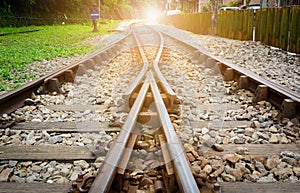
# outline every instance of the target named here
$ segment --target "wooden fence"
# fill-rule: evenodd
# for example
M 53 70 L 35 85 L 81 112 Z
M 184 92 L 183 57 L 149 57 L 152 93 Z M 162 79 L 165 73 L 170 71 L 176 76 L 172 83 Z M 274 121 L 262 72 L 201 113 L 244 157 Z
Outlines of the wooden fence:
M 295 53 L 300 53 L 300 6 L 294 6 L 290 7 L 261 9 L 257 10 L 255 14 L 253 10 L 226 11 L 222 12 L 217 15 L 217 35 L 223 37 L 240 40 L 251 40 L 255 38 L 256 41 L 260 41 L 268 45 L 280 48 Z M 212 34 L 212 17 L 211 13 L 200 13 L 196 14 L 173 15 L 165 17 L 163 21 L 166 24 L 171 24 L 178 28 L 196 33 L 205 35 Z
M 286 7 L 284 8 L 262 9 L 257 12 L 256 29 L 256 35 L 255 40 L 263 42 L 268 45 L 291 51 L 291 52 L 300 53 L 300 6 L 290 8 Z M 288 35 L 290 31 L 290 36 Z
M 217 21 L 217 35 L 223 37 L 240 40 L 252 40 L 253 34 L 253 28 L 254 14 L 253 10 L 241 10 L 237 11 L 224 11 L 218 14 Z
M 211 13 L 207 12 L 203 12 L 205 13 L 191 14 L 177 15 L 173 15 L 167 16 L 163 18 L 162 22 L 169 25 L 172 25 L 177 28 L 193 32 L 193 33 L 202 34 L 204 35 L 211 34 L 211 26 L 212 24 Z

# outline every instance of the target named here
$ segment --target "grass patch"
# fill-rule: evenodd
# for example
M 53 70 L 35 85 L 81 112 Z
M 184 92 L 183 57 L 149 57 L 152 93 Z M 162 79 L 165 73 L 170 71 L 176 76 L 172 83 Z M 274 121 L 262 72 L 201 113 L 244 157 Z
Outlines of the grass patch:
M 98 28 L 99 32 L 96 33 L 92 32 L 92 25 L 68 25 L 46 26 L 37 26 L 17 28 L 1 28 L 0 33 L 12 33 L 30 30 L 38 30 L 40 31 L 29 33 L 24 33 L 1 36 L 0 41 L 0 91 L 7 90 L 16 88 L 23 84 L 23 79 L 33 79 L 34 77 L 26 75 L 27 76 L 22 75 L 25 70 L 26 72 L 26 65 L 35 61 L 50 60 L 56 57 L 69 57 L 78 54 L 85 54 L 94 50 L 92 45 L 86 45 L 84 40 L 95 36 L 108 33 L 108 29 L 115 27 L 118 23 L 116 21 L 103 24 Z
M 1 35 L 4 34 L 2 35 L 17 33 L 29 31 L 33 30 L 37 30 L 41 29 L 41 26 L 31 26 L 27 27 L 18 27 L 20 28 L 12 27 L 8 27 L 0 28 L 0 35 Z

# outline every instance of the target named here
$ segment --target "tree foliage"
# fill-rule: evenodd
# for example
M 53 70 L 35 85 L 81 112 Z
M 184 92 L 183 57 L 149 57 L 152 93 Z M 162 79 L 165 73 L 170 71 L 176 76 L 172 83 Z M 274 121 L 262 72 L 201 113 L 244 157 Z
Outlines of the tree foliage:
M 238 7 L 239 5 L 239 4 L 238 0 L 234 0 L 230 2 L 229 5 L 229 6 L 234 7 Z
M 57 17 L 72 18 L 86 18 L 90 17 L 90 13 L 94 7 L 98 7 L 98 0 L 2 0 L 0 3 L 0 16 L 14 15 L 12 16 L 26 17 L 53 18 Z M 130 9 L 128 1 L 124 0 L 101 0 L 101 12 L 105 13 L 114 14 L 115 10 L 124 9 Z M 112 15 L 107 17 L 113 17 Z
M 45 23 L 48 19 L 50 22 L 56 21 L 65 22 L 65 23 L 78 20 L 86 20 L 91 18 L 90 14 L 94 8 L 98 9 L 99 5 L 98 4 L 99 0 L 0 0 L 0 15 L 2 19 L 6 17 L 8 21 L 5 23 L 13 23 L 13 20 L 8 18 L 7 16 L 13 17 L 24 18 L 28 23 L 29 18 L 34 19 L 44 20 Z M 155 7 L 162 10 L 166 9 L 167 0 L 101 0 L 101 13 L 100 11 L 101 18 L 108 19 L 123 19 L 141 16 L 147 11 L 149 7 Z M 173 5 L 172 8 L 178 8 L 188 13 L 195 12 L 197 9 L 197 0 L 182 0 L 180 1 L 172 0 Z M 4 26 L 6 25 L 0 22 L 0 26 Z M 21 23 L 20 20 L 16 20 L 14 21 Z M 50 24 L 48 22 L 44 24 Z
M 94 2 L 93 1 L 75 0 L 3 0 L 0 6 L 2 9 L 1 15 L 3 15 L 9 13 L 16 16 L 29 16 L 33 17 L 34 16 L 36 17 L 54 15 L 60 14 L 71 15 L 77 15 L 80 13 L 85 13 L 85 11 L 90 9 L 92 6 Z

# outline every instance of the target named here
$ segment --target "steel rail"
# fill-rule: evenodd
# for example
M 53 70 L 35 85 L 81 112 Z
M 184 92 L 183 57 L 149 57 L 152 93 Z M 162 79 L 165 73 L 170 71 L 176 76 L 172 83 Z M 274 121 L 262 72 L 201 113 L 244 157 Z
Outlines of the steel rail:
M 44 84 L 47 84 L 51 79 L 56 78 L 64 79 L 64 73 L 69 70 L 71 70 L 74 72 L 75 72 L 80 64 L 88 63 L 89 60 L 93 60 L 94 64 L 95 63 L 99 62 L 97 57 L 101 55 L 102 53 L 109 52 L 107 53 L 117 52 L 117 50 L 121 47 L 118 47 L 120 42 L 124 41 L 127 38 L 132 34 L 132 30 L 129 30 L 125 36 L 120 39 L 115 41 L 111 43 L 107 46 L 87 56 L 82 60 L 72 65 L 70 65 L 59 70 L 58 70 L 44 80 Z M 113 58 L 114 57 L 110 57 L 109 60 L 112 60 Z M 98 65 L 97 63 L 96 65 Z
M 5 94 L 0 96 L 0 116 L 4 115 L 2 114 L 7 114 L 12 112 L 21 107 L 24 106 L 24 103 L 27 98 L 31 97 L 31 94 L 37 90 L 38 90 L 39 87 L 43 85 L 44 79 L 48 77 L 50 75 L 46 75 L 18 88 Z
M 142 46 L 139 40 L 138 39 L 136 34 L 134 30 L 132 30 L 133 35 L 137 45 L 138 49 L 143 61 L 143 65 L 142 69 L 139 73 L 138 75 L 130 85 L 123 95 L 122 97 L 126 102 L 125 107 L 128 112 L 129 109 L 129 99 L 131 95 L 138 86 L 143 80 L 147 71 L 149 68 L 149 64 L 147 59 L 143 51 L 142 50 Z
M 200 47 L 193 45 L 190 44 L 182 40 L 180 40 L 172 35 L 165 32 L 160 32 L 178 41 L 180 41 L 184 43 L 188 46 L 194 49 L 207 56 L 207 58 L 213 58 L 215 61 L 220 62 L 230 68 L 231 68 L 235 69 L 238 73 L 243 74 L 254 80 L 254 81 L 262 83 L 274 90 L 276 91 L 280 91 L 284 92 L 284 96 L 285 95 L 293 100 L 297 102 L 300 102 L 300 94 L 293 91 L 292 90 L 282 86 L 269 80 L 258 75 L 251 71 L 236 65 L 229 61 L 225 59 L 213 55 L 206 50 Z
M 177 172 L 177 178 L 182 192 L 196 192 L 200 193 L 199 189 L 196 182 L 190 169 L 189 170 L 190 166 L 185 156 L 185 153 L 180 141 L 174 129 L 171 121 L 166 107 L 163 100 L 158 87 L 151 70 L 149 71 L 150 78 L 150 82 L 151 90 L 153 94 L 154 100 L 164 132 L 166 136 L 168 148 L 170 152 L 171 156 L 171 160 L 173 160 L 174 165 Z M 160 43 L 159 50 L 153 63 L 153 67 L 156 74 L 157 79 L 162 83 L 163 90 L 173 99 L 177 97 L 164 77 L 159 69 L 158 64 L 160 60 L 164 46 L 164 40 L 162 34 L 158 32 L 160 39 Z
M 159 31 L 158 33 L 160 38 L 160 45 L 158 53 L 154 61 L 153 60 L 153 64 L 154 72 L 155 72 L 158 79 L 161 84 L 162 88 L 167 95 L 170 100 L 170 104 L 172 108 L 172 106 L 176 97 L 176 96 L 175 92 L 174 92 L 169 84 L 166 80 L 164 76 L 162 74 L 158 66 L 158 64 L 160 60 L 164 46 L 164 40 L 162 35 Z
M 82 61 L 76 62 L 75 64 L 65 67 L 62 69 L 57 71 L 50 76 L 45 79 L 44 82 L 47 83 L 50 79 L 55 78 L 60 76 L 64 76 L 64 72 L 68 70 L 72 70 L 75 69 L 81 64 L 89 60 L 94 58 L 100 54 L 106 51 L 110 51 L 112 49 L 116 46 L 116 44 L 112 44 L 108 46 L 100 51 L 96 54 L 94 54 L 90 56 L 86 59 Z M 114 58 L 109 58 L 112 59 Z
M 124 152 L 127 142 L 129 138 L 130 134 L 135 126 L 138 116 L 138 115 L 141 110 L 147 94 L 150 85 L 149 81 L 145 81 L 139 93 L 137 98 L 134 103 L 124 124 L 116 141 L 113 145 L 100 168 L 99 168 L 97 177 L 91 187 L 89 193 L 108 192 L 112 183 L 114 177 L 116 173 L 116 170 Z M 148 77 L 145 79 L 149 79 Z
M 90 59 L 98 55 L 103 52 L 107 51 L 107 50 L 115 45 L 117 45 L 121 42 L 126 40 L 125 39 L 129 37 L 132 33 L 132 30 L 128 30 L 126 34 L 123 35 L 125 36 L 117 40 L 110 43 L 110 44 L 103 48 L 98 51 L 95 52 L 90 54 L 91 55 L 88 55 L 83 59 L 86 60 Z
M 178 137 L 177 136 L 170 119 L 159 90 L 154 78 L 152 72 L 149 72 L 150 76 L 150 84 L 151 90 L 153 94 L 154 100 L 162 125 L 168 144 L 168 148 L 170 152 L 171 158 L 173 161 L 175 169 L 177 173 L 176 177 L 178 178 L 178 182 L 180 186 L 182 192 L 191 193 L 196 193 L 196 192 L 200 193 L 199 189 L 196 182 L 190 169 L 189 170 L 190 166 L 185 156 L 184 150 Z
M 259 85 L 265 85 L 268 89 L 268 99 L 272 104 L 278 108 L 281 108 L 282 104 L 285 99 L 289 99 L 293 100 L 296 104 L 296 109 L 299 114 L 300 112 L 300 94 L 295 92 L 290 89 L 269 80 L 258 75 L 251 71 L 236 65 L 229 61 L 219 57 L 213 55 L 203 48 L 199 46 L 191 45 L 190 43 L 178 38 L 173 35 L 169 34 L 170 33 L 159 31 L 174 40 L 178 41 L 195 50 L 194 54 L 196 55 L 196 60 L 199 60 L 199 62 L 205 62 L 209 61 L 206 59 L 211 59 L 216 64 L 218 64 L 222 75 L 224 75 L 226 69 L 234 69 L 233 76 L 233 80 L 237 81 L 239 82 L 242 75 L 246 76 L 248 80 L 248 89 L 253 92 L 256 92 Z
M 166 107 L 160 94 L 159 88 L 153 75 L 152 70 L 147 68 L 148 73 L 146 78 L 142 85 L 142 86 L 125 122 L 117 139 L 109 151 L 103 163 L 99 169 L 95 180 L 90 188 L 89 193 L 109 192 L 111 186 L 117 171 L 117 167 L 120 167 L 122 157 L 125 153 L 126 146 L 129 139 L 130 135 L 134 128 L 139 114 L 146 99 L 147 93 L 151 90 L 163 128 L 167 141 L 167 146 L 171 156 L 177 175 L 176 174 L 180 188 L 182 192 L 200 192 L 196 182 L 190 169 L 190 168 L 180 141 L 175 132 L 168 114 Z M 143 59 L 144 64 L 148 65 L 148 62 L 140 45 L 138 39 L 137 42 L 139 46 L 140 53 Z M 156 61 L 158 62 L 162 52 L 163 44 L 160 44 L 160 50 L 157 54 Z M 127 153 L 131 153 L 131 151 L 127 151 Z M 135 38 L 137 38 L 135 34 Z
M 110 44 L 104 48 L 91 54 L 84 59 L 76 63 L 60 69 L 48 74 L 41 77 L 14 90 L 4 94 L 0 96 L 0 115 L 10 113 L 23 106 L 26 99 L 31 97 L 32 93 L 36 92 L 40 87 L 46 84 L 51 78 L 58 77 L 64 77 L 64 73 L 68 70 L 76 71 L 79 65 L 91 59 L 95 59 L 95 57 L 102 53 L 111 49 L 115 46 L 116 46 L 118 42 L 124 41 L 126 38 L 130 36 L 131 32 L 131 30 L 121 38 Z

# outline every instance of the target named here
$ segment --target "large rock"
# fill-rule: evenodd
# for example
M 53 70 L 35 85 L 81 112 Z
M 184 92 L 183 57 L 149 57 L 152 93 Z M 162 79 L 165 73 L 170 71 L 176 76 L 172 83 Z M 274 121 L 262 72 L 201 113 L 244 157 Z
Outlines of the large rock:
M 291 168 L 286 167 L 288 168 L 282 168 L 278 169 L 275 173 L 274 171 L 275 176 L 277 176 L 277 178 L 283 180 L 289 178 L 292 174 L 293 176 L 293 169 Z
M 229 182 L 235 182 L 236 181 L 235 177 L 229 174 L 223 173 L 221 175 L 224 180 L 224 181 Z
M 260 128 L 260 122 L 258 121 L 254 121 L 251 123 L 251 127 L 254 128 Z
M 202 172 L 203 170 L 206 174 L 210 174 L 212 171 L 212 167 L 208 164 L 203 168 Z
M 240 181 L 245 174 L 250 174 L 250 170 L 245 167 L 245 164 L 241 163 L 236 163 L 236 165 L 234 169 L 228 166 L 225 167 L 225 169 L 226 173 L 227 173 L 235 177 L 236 181 Z
M 235 154 L 226 154 L 225 156 L 224 154 L 224 159 L 228 161 L 233 164 L 237 163 L 240 159 L 241 157 L 239 155 Z
M 269 183 L 276 182 L 276 179 L 274 177 L 270 176 L 265 176 L 260 178 L 256 181 L 259 183 Z
M 196 151 L 193 145 L 189 144 L 184 144 L 185 152 L 188 153 L 192 153 L 195 158 L 198 158 L 199 156 L 198 152 Z
M 214 171 L 212 174 L 217 177 L 222 173 L 223 173 L 223 172 L 225 168 L 226 167 L 222 166 L 221 167 Z
M 295 159 L 293 158 L 288 157 L 284 157 L 283 156 L 282 161 L 285 162 L 291 166 L 296 166 L 296 162 L 297 163 Z
M 217 170 L 219 168 L 224 165 L 223 161 L 220 157 L 220 159 L 214 159 L 210 160 L 210 163 L 213 169 L 213 170 Z
M 218 144 L 214 144 L 212 147 L 213 149 L 217 151 L 222 152 L 224 151 L 224 148 L 220 145 Z
M 293 171 L 297 177 L 300 177 L 300 167 L 293 167 Z
M 3 170 L 0 174 L 0 182 L 5 182 L 9 181 L 10 178 L 13 174 L 13 168 L 7 168 Z
M 245 155 L 249 154 L 248 150 L 249 152 L 248 148 L 244 147 L 237 147 L 236 149 L 236 153 L 241 155 Z
M 38 165 L 35 165 L 35 164 L 31 166 L 30 170 L 34 172 L 40 172 L 42 169 L 43 168 Z
M 193 165 L 192 168 L 194 172 L 194 173 L 199 174 L 201 171 L 201 167 L 197 165 Z
M 22 165 L 20 166 L 26 167 L 30 166 L 32 163 L 32 161 L 26 161 L 28 162 L 23 162 L 19 163 Z
M 268 168 L 266 169 L 270 170 L 277 167 L 277 166 L 280 162 L 279 157 L 278 155 L 272 155 L 268 157 L 264 164 L 265 168 Z
M 279 141 L 279 140 L 276 134 L 272 134 L 269 140 L 270 143 L 278 143 Z
M 261 162 L 257 161 L 256 160 L 254 164 L 256 169 L 261 173 L 265 173 L 266 171 L 265 167 L 264 166 Z
M 80 166 L 82 169 L 85 169 L 89 167 L 89 164 L 84 160 L 76 160 L 78 161 L 74 161 L 74 165 L 76 166 Z

